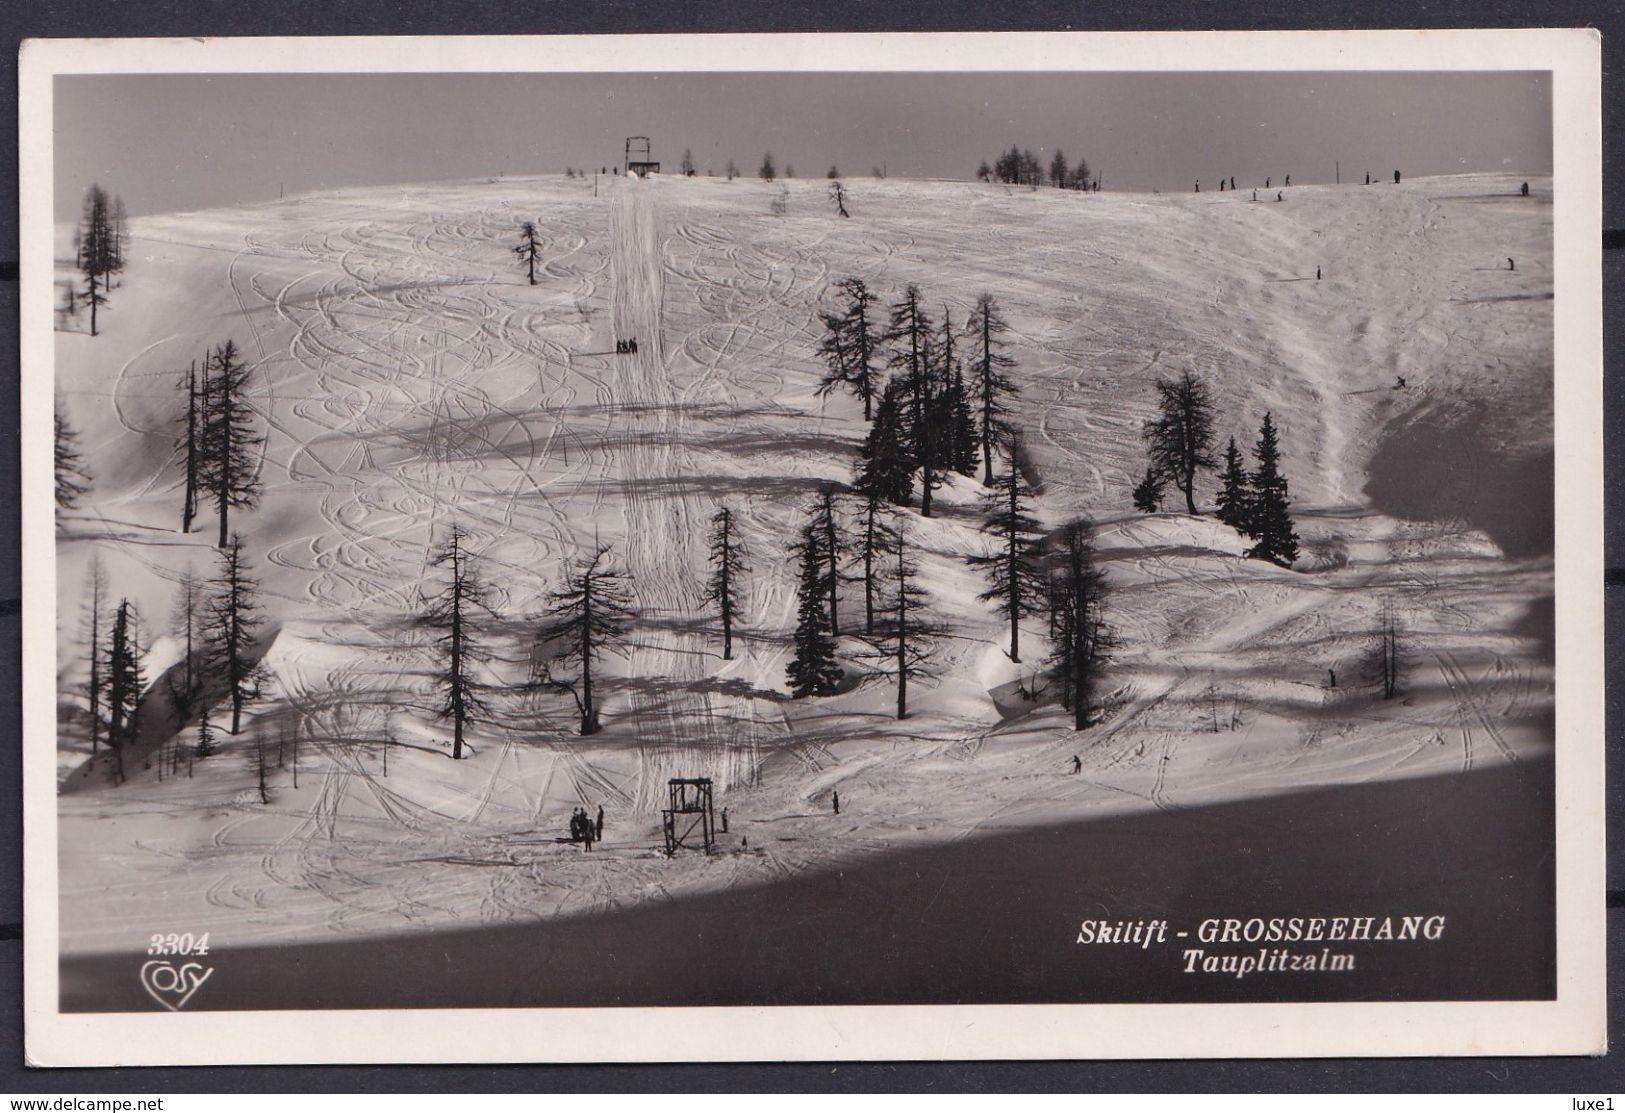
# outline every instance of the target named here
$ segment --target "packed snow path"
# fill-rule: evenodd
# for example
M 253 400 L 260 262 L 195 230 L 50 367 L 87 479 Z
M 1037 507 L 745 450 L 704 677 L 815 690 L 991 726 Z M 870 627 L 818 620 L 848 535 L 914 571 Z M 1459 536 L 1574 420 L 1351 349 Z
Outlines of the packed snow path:
M 616 340 L 636 340 L 637 351 L 617 357 L 611 387 L 621 431 L 621 463 L 626 564 L 641 612 L 626 675 L 639 760 L 636 806 L 645 815 L 661 806 L 669 777 L 711 776 L 720 792 L 736 781 L 750 781 L 760 757 L 759 700 L 728 693 L 710 680 L 718 649 L 701 592 L 707 573 L 707 541 L 717 500 L 699 498 L 680 477 L 726 474 L 693 458 L 703 442 L 689 417 L 693 404 L 675 387 L 663 329 L 664 235 L 653 187 L 630 177 L 614 193 L 611 228 L 614 290 L 613 317 Z

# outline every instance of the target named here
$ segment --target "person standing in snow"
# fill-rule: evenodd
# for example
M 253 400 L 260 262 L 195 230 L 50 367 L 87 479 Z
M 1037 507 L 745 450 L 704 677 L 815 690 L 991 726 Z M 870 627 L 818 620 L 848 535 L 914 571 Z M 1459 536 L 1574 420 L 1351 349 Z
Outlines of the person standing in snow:
M 725 806 L 721 812 L 721 827 L 722 833 L 726 834 L 729 830 L 728 810 Z
M 598 841 L 602 841 L 603 836 L 604 816 L 604 810 L 601 804 L 597 810 L 596 820 L 594 830 L 595 837 Z
M 1512 257 L 1508 257 L 1509 271 L 1515 271 L 1515 263 Z
M 1074 775 L 1081 774 L 1082 765 L 1080 757 L 1075 754 L 1072 759 L 1073 767 L 1072 771 Z
M 832 792 L 833 814 L 838 815 L 840 814 L 840 799 L 838 791 Z
M 1284 185 L 1290 188 L 1291 182 L 1291 175 L 1289 174 L 1285 176 Z
M 1316 276 L 1317 281 L 1321 280 L 1322 275 L 1321 268 L 1317 265 Z

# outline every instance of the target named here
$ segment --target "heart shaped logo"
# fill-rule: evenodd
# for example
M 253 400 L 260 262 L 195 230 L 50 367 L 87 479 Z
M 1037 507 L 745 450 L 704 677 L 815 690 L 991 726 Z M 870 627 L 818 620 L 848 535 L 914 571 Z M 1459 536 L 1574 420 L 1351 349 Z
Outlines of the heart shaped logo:
M 179 1011 L 213 973 L 213 968 L 206 968 L 195 962 L 189 962 L 179 967 L 167 961 L 154 960 L 143 964 L 140 974 L 142 985 L 153 999 L 170 1011 Z

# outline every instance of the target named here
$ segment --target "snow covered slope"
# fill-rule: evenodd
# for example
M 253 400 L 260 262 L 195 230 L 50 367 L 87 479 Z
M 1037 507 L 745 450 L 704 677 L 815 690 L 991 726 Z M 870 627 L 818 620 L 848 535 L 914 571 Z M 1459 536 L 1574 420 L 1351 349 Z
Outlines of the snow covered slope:
M 95 336 L 58 332 L 58 389 L 96 479 L 93 495 L 59 522 L 63 937 L 74 950 L 128 946 L 131 922 L 265 941 L 601 910 L 739 882 L 756 883 L 902 845 L 1098 812 L 1164 809 L 1302 788 L 1502 764 L 1550 751 L 1551 216 L 1548 181 L 1481 175 L 1268 194 L 1113 195 L 892 180 L 851 183 L 848 221 L 833 214 L 821 181 L 617 180 L 512 179 L 334 192 L 257 206 L 135 220 L 131 262 Z M 836 281 L 855 274 L 887 301 L 911 281 L 958 319 L 987 291 L 1010 319 L 1023 422 L 1044 482 L 1043 519 L 1094 516 L 1120 642 L 1107 721 L 1074 735 L 1058 707 L 1016 694 L 1035 679 L 1041 623 L 1021 666 L 1009 661 L 964 555 L 979 550 L 973 480 L 955 480 L 936 519 L 912 521 L 935 610 L 952 630 L 908 721 L 890 719 L 891 687 L 843 643 L 856 684 L 828 700 L 782 698 L 795 592 L 786 545 L 821 482 L 846 479 L 865 426 L 852 398 L 816 396 L 818 319 Z M 262 588 L 270 685 L 244 734 L 176 780 L 141 761 L 123 786 L 85 758 L 83 592 L 93 554 L 143 617 L 152 676 L 178 657 L 166 617 L 180 571 L 212 572 L 212 518 L 183 536 L 177 435 L 185 364 L 229 337 L 253 360 L 255 401 L 266 427 L 262 505 L 237 517 Z M 1305 557 L 1292 572 L 1241 558 L 1242 539 L 1210 519 L 1130 510 L 1156 378 L 1191 368 L 1213 384 L 1222 433 L 1249 447 L 1266 409 L 1278 425 Z M 530 635 L 565 562 L 596 541 L 612 544 L 642 609 L 627 656 L 607 661 L 602 735 L 577 738 L 568 697 L 528 689 Z M 492 715 L 472 732 L 473 757 L 454 764 L 428 681 L 430 659 L 412 618 L 441 581 L 427 558 L 456 521 L 501 604 L 481 636 Z M 751 558 L 745 631 L 728 663 L 700 602 L 708 521 L 723 502 L 735 509 Z M 712 776 L 731 818 L 723 856 L 668 861 L 655 852 L 664 782 L 672 776 Z M 1378 700 L 1363 669 L 1385 599 L 1403 615 L 1408 673 L 1403 700 Z M 246 752 L 287 727 L 301 736 L 297 766 L 286 753 L 262 805 Z M 606 807 L 606 844 L 590 857 L 554 841 L 573 806 Z M 546 266 L 532 288 L 511 254 L 521 219 L 538 223 Z

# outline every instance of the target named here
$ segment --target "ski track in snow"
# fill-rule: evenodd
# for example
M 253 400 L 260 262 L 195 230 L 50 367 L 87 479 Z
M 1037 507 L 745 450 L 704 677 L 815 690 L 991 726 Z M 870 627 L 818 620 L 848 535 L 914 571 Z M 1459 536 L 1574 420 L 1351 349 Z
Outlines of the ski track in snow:
M 262 507 L 232 519 L 261 550 L 275 683 L 255 715 L 300 725 L 300 789 L 277 769 L 271 805 L 260 805 L 237 738 L 187 778 L 64 795 L 65 845 L 98 828 L 97 854 L 70 854 L 63 869 L 71 948 L 126 946 L 121 923 L 149 922 L 158 890 L 191 928 L 266 940 L 598 912 L 712 887 L 763 883 L 897 847 L 1115 810 L 1172 809 L 1269 791 L 1516 762 L 1550 745 L 1526 725 L 1551 701 L 1551 669 L 1512 628 L 1519 604 L 1549 588 L 1550 561 L 1508 561 L 1465 526 L 1402 523 L 1361 506 L 1365 470 L 1390 416 L 1441 404 L 1458 390 L 1500 406 L 1541 405 L 1529 329 L 1550 327 L 1550 306 L 1533 299 L 1494 323 L 1471 306 L 1510 283 L 1547 284 L 1548 224 L 1520 254 L 1517 278 L 1465 267 L 1476 209 L 1440 198 L 1457 184 L 1354 193 L 1362 206 L 1226 206 L 1215 198 L 1065 198 L 950 184 L 874 183 L 857 192 L 853 220 L 829 220 L 817 183 L 798 183 L 789 215 L 772 217 L 756 183 L 615 180 L 596 198 L 577 184 L 506 183 L 338 193 L 244 214 L 197 214 L 137 221 L 137 242 L 189 272 L 220 323 L 188 332 L 161 306 L 148 333 L 130 333 L 153 274 L 133 266 L 94 355 L 124 353 L 89 431 L 142 463 L 95 470 L 121 478 L 64 528 L 64 555 L 98 547 L 146 614 L 162 614 L 182 553 L 207 568 L 212 517 L 180 536 L 173 416 L 155 400 L 205 348 L 232 333 L 255 366 L 256 405 L 266 424 Z M 1035 672 L 985 655 L 1001 625 L 975 598 L 957 555 L 975 545 L 972 483 L 943 489 L 943 516 L 918 524 L 932 597 L 953 630 L 908 722 L 892 721 L 884 676 L 825 702 L 778 697 L 795 607 L 793 572 L 777 556 L 822 482 L 845 479 L 861 428 L 852 399 L 816 397 L 819 311 L 845 276 L 863 276 L 884 303 L 911 280 L 960 320 L 983 288 L 1000 296 L 1025 392 L 1021 415 L 1047 486 L 1039 511 L 1052 525 L 1080 509 L 1096 515 L 1122 645 L 1102 723 L 1075 735 L 1052 703 L 999 714 L 988 689 Z M 1125 514 L 1153 378 L 1189 367 L 1222 378 L 1222 429 L 1247 447 L 1264 407 L 1281 423 L 1304 544 L 1344 554 L 1321 571 L 1290 573 L 1248 561 L 1205 520 Z M 600 539 L 612 545 L 640 608 L 626 656 L 602 661 L 604 734 L 575 736 L 567 699 L 525 691 L 527 640 L 563 564 Z M 453 766 L 412 617 L 439 582 L 427 559 L 455 520 L 501 603 L 482 669 L 498 712 L 470 735 L 471 758 Z M 667 860 L 653 852 L 668 777 L 710 775 L 734 820 L 721 857 Z M 701 599 L 711 514 L 732 507 L 752 564 L 733 661 L 723 662 Z M 1402 604 L 1415 653 L 1405 699 L 1377 701 L 1318 683 L 1329 664 L 1356 686 L 1357 660 L 1382 596 Z M 554 843 L 570 807 L 606 805 L 609 840 L 591 855 Z M 536 219 L 544 246 L 537 287 L 527 286 L 509 250 L 519 220 Z M 1414 396 L 1388 390 L 1395 373 L 1412 377 Z M 638 353 L 613 355 L 615 339 L 634 337 Z

